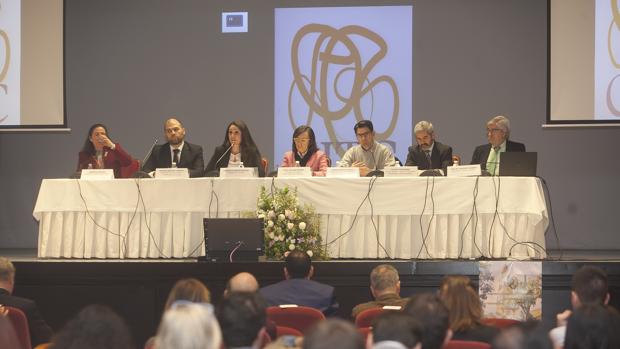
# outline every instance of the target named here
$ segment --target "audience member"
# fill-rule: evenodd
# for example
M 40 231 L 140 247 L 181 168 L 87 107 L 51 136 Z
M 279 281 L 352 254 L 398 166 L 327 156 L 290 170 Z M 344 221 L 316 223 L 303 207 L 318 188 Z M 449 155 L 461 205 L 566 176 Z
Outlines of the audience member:
M 452 332 L 450 328 L 449 315 L 448 309 L 437 295 L 428 293 L 413 295 L 405 307 L 404 312 L 409 314 L 421 324 L 423 329 L 422 336 L 422 349 L 440 349 L 452 338 Z
M 266 320 L 266 305 L 263 298 L 257 292 L 231 292 L 219 303 L 216 309 L 216 315 L 220 325 L 222 332 L 224 343 L 227 349 L 238 348 L 258 348 L 261 342 Z
M 573 309 L 577 309 L 584 304 L 595 304 L 604 305 L 608 304 L 610 297 L 608 290 L 608 282 L 607 275 L 602 269 L 592 266 L 583 266 L 573 274 L 571 282 L 571 304 Z M 550 336 L 553 341 L 555 346 L 560 347 L 564 346 L 564 341 L 566 334 L 566 325 L 568 320 L 572 313 L 570 310 L 565 310 L 564 312 L 557 315 L 557 327 L 550 331 Z
M 177 301 L 165 312 L 159 327 L 155 342 L 155 349 L 220 349 L 222 344 L 222 334 L 217 321 L 213 313 L 213 308 L 211 304 L 203 303 L 195 303 L 184 301 Z
M 254 167 L 258 168 L 259 177 L 265 177 L 265 170 L 261 164 L 262 158 L 260 153 L 251 135 L 248 126 L 242 121 L 238 120 L 232 122 L 228 125 L 223 143 L 216 148 L 205 170 L 205 176 L 219 176 L 219 169 L 223 167 L 238 167 L 242 165 L 245 167 Z
M 303 349 L 363 349 L 365 346 L 364 340 L 361 335 L 351 323 L 340 319 L 328 319 L 319 322 L 310 328 L 305 334 L 303 342 Z
M 204 167 L 203 150 L 201 146 L 187 142 L 185 140 L 186 131 L 181 121 L 174 117 L 167 119 L 164 123 L 164 131 L 165 137 L 168 142 L 162 145 L 156 145 L 153 149 L 149 157 L 143 165 L 143 171 L 149 172 L 153 171 L 157 168 L 166 168 L 175 167 L 188 169 L 190 177 L 199 177 L 203 175 Z
M 375 133 L 373 123 L 369 120 L 362 120 L 354 125 L 354 130 L 359 144 L 347 150 L 340 162 L 340 166 L 349 167 L 358 167 L 360 171 L 360 176 L 366 176 L 372 171 L 381 170 L 385 167 L 391 166 L 395 166 L 396 161 L 392 152 L 388 147 L 375 141 Z
M 407 304 L 408 298 L 400 298 L 400 284 L 398 272 L 392 265 L 386 264 L 375 266 L 370 275 L 370 290 L 375 300 L 369 302 L 356 305 L 352 310 L 352 317 L 356 317 L 361 312 L 368 309 L 382 307 L 387 305 L 392 306 L 400 306 L 402 307 Z
M 242 272 L 235 275 L 227 281 L 226 287 L 224 293 L 225 297 L 229 292 L 257 292 L 259 288 L 258 282 L 254 276 L 250 273 L 246 272 Z
M 293 250 L 285 258 L 285 263 L 284 272 L 285 280 L 278 283 L 261 288 L 260 292 L 267 301 L 269 306 L 276 306 L 284 304 L 293 304 L 315 308 L 320 310 L 326 315 L 331 315 L 335 313 L 339 306 L 335 299 L 333 287 L 311 280 L 314 273 L 314 268 L 311 264 L 311 258 L 304 252 L 297 250 Z
M 285 152 L 281 167 L 292 167 L 297 166 L 306 167 L 310 167 L 312 172 L 313 176 L 325 176 L 328 165 L 328 159 L 326 154 L 322 151 L 318 149 L 314 132 L 311 127 L 303 125 L 296 128 L 293 135 L 292 151 Z
M 435 135 L 433 125 L 427 121 L 420 121 L 415 125 L 414 130 L 416 145 L 409 147 L 408 154 L 405 166 L 416 166 L 420 169 L 424 170 L 435 169 L 443 169 L 445 172 L 447 167 L 452 165 L 452 147 L 441 143 L 435 140 Z
M 11 322 L 7 316 L 8 310 L 0 304 L 0 348 L 23 349 L 31 349 L 24 346 L 19 340 L 17 335 Z
M 530 321 L 526 322 L 522 322 L 504 329 L 495 339 L 492 348 L 495 349 L 553 349 L 552 343 L 546 332 L 538 321 Z
M 84 169 L 112 169 L 116 178 L 121 178 L 121 168 L 132 164 L 133 158 L 117 143 L 112 142 L 108 136 L 107 126 L 100 124 L 94 124 L 89 129 L 84 145 L 79 153 L 77 170 L 80 171 Z
M 52 330 L 40 314 L 35 302 L 31 300 L 12 295 L 15 284 L 15 266 L 7 259 L 0 256 L 0 304 L 20 309 L 25 314 L 28 321 L 28 325 L 31 339 L 31 344 L 35 346 L 49 341 L 52 335 Z
M 200 281 L 194 278 L 188 278 L 186 279 L 182 279 L 177 281 L 169 293 L 165 306 L 166 311 L 176 301 L 183 300 L 195 303 L 210 303 L 211 301 L 210 293 L 207 287 Z
M 377 317 L 373 322 L 371 338 L 369 335 L 369 343 L 373 342 L 373 348 L 382 348 L 387 349 L 388 347 L 393 348 L 398 347 L 391 343 L 396 342 L 405 348 L 412 349 L 420 349 L 422 345 L 422 325 L 408 313 L 400 312 L 386 312 Z
M 102 305 L 89 305 L 83 309 L 73 318 L 68 322 L 60 332 L 56 334 L 52 340 L 51 349 L 125 349 L 134 348 L 129 331 L 123 319 L 109 308 Z
M 613 349 L 620 348 L 620 316 L 614 308 L 596 303 L 584 303 L 575 310 L 568 320 L 564 345 L 564 349 Z
M 486 127 L 487 137 L 490 143 L 476 147 L 473 154 L 471 164 L 480 164 L 482 170 L 486 170 L 490 175 L 498 175 L 499 171 L 501 152 L 525 152 L 525 145 L 520 143 L 509 140 L 510 132 L 510 124 L 509 119 L 504 116 L 496 116 L 487 122 Z
M 465 276 L 448 276 L 443 279 L 439 293 L 440 297 L 448 309 L 450 318 L 450 327 L 453 332 L 453 339 L 484 342 L 491 344 L 493 340 L 499 333 L 499 329 L 482 324 L 482 306 L 477 292 L 472 286 L 469 278 Z

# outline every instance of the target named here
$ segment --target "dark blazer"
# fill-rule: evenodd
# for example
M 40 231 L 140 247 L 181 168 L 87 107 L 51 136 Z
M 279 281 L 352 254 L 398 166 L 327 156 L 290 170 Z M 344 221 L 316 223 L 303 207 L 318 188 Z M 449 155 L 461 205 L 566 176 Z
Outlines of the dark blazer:
M 444 169 L 453 164 L 452 157 L 452 147 L 435 141 L 431 155 L 431 164 L 428 163 L 425 152 L 421 149 L 419 145 L 410 146 L 405 166 L 417 166 L 420 170 L 437 169 Z
M 225 168 L 229 166 L 228 165 L 230 158 L 230 151 L 227 146 L 219 145 L 215 150 L 205 170 L 204 169 L 205 176 L 219 176 L 219 169 L 223 167 Z M 264 177 L 265 173 L 264 169 L 261 163 L 262 158 L 260 152 L 257 150 L 254 155 L 247 159 L 243 158 L 241 160 L 245 167 L 257 167 L 258 171 L 259 177 Z
M 470 329 L 462 331 L 455 331 L 452 338 L 453 340 L 472 341 L 484 342 L 487 343 L 492 344 L 495 338 L 501 331 L 497 328 L 485 325 L 479 325 Z
M 283 304 L 295 304 L 301 306 L 311 307 L 320 310 L 326 315 L 331 315 L 335 313 L 339 306 L 334 297 L 334 287 L 311 280 L 303 278 L 295 278 L 282 281 L 275 284 L 264 287 L 259 290 L 260 294 L 265 298 L 269 306 L 277 306 Z
M 482 170 L 486 170 L 486 162 L 488 158 L 491 148 L 491 144 L 484 144 L 486 145 L 481 145 L 477 147 L 474 151 L 472 158 L 471 164 L 480 164 Z M 515 142 L 508 140 L 506 142 L 506 152 L 525 152 L 526 150 L 525 145 L 522 143 Z
M 178 168 L 188 168 L 190 177 L 199 177 L 203 175 L 204 163 L 203 154 L 203 150 L 201 146 L 189 143 L 186 140 L 180 155 L 179 163 L 177 165 Z M 155 146 L 149 158 L 142 167 L 143 171 L 150 172 L 158 168 L 170 168 L 172 164 L 171 148 L 169 143 Z
M 115 143 L 115 150 L 105 147 L 103 159 L 105 169 L 113 169 L 116 178 L 121 178 L 120 168 L 131 165 L 133 158 L 117 143 Z M 93 169 L 97 169 L 97 162 L 96 157 L 85 152 L 79 152 L 77 170 L 88 169 L 90 164 Z
M 41 316 L 34 301 L 24 298 L 13 296 L 7 290 L 0 288 L 0 304 L 20 309 L 26 316 L 28 323 L 32 346 L 34 347 L 43 343 L 49 342 L 52 336 L 52 330 Z

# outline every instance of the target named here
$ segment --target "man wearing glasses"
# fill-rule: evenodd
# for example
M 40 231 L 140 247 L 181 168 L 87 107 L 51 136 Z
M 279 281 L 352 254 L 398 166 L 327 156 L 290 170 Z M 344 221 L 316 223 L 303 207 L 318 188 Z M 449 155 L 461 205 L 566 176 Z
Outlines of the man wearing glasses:
M 392 151 L 386 146 L 375 141 L 374 137 L 375 135 L 374 128 L 372 122 L 368 120 L 361 120 L 353 127 L 359 144 L 347 150 L 340 162 L 340 166 L 345 167 L 358 167 L 360 171 L 360 176 L 365 176 L 372 171 L 379 170 L 389 166 L 395 166 L 396 162 Z
M 499 175 L 500 155 L 503 152 L 525 152 L 525 145 L 520 143 L 509 140 L 510 132 L 510 121 L 504 116 L 496 116 L 487 122 L 486 127 L 487 137 L 490 144 L 481 145 L 476 148 L 473 154 L 471 164 L 480 164 L 482 170 L 486 170 L 491 175 Z

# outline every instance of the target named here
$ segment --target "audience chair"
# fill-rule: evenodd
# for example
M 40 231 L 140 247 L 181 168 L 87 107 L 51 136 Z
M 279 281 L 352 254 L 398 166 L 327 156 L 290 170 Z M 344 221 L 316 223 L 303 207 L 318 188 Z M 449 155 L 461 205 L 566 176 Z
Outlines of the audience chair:
M 399 306 L 385 306 L 381 308 L 373 308 L 365 310 L 358 314 L 355 319 L 355 326 L 358 328 L 370 327 L 372 325 L 372 321 L 379 315 L 385 311 L 395 310 L 399 311 L 403 308 Z
M 325 317 L 321 311 L 313 308 L 300 306 L 290 306 L 272 306 L 267 308 L 267 317 L 277 325 L 275 326 L 283 326 L 295 329 L 303 333 L 308 328 L 317 322 L 325 319 Z
M 276 326 L 276 331 L 278 339 L 279 337 L 289 335 L 289 336 L 302 337 L 303 333 L 297 329 L 285 326 Z
M 261 165 L 263 169 L 265 174 L 269 173 L 268 172 L 268 170 L 269 162 L 267 158 L 261 158 Z
M 518 324 L 520 321 L 512 319 L 496 318 L 482 318 L 481 322 L 486 325 L 491 326 L 502 329 L 505 328 Z
M 447 344 L 441 349 L 491 349 L 491 345 L 487 343 L 474 341 L 451 340 L 447 342 Z
M 8 306 L 4 306 L 8 311 L 6 315 L 13 325 L 16 334 L 18 339 L 24 348 L 32 348 L 30 337 L 29 329 L 27 319 L 24 313 L 20 309 Z
M 49 342 L 46 342 L 48 343 L 44 343 L 40 344 L 33 349 L 48 349 L 51 345 L 53 343 Z

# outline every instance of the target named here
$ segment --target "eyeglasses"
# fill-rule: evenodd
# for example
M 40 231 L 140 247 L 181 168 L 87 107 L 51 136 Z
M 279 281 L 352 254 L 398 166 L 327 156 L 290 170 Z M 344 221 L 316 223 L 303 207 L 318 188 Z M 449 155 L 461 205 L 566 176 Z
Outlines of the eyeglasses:
M 502 133 L 504 130 L 498 128 L 494 128 L 492 129 L 488 129 L 486 130 L 487 134 L 492 133 L 497 133 L 501 131 Z
M 299 143 L 307 143 L 311 140 L 308 138 L 293 138 L 294 142 Z

